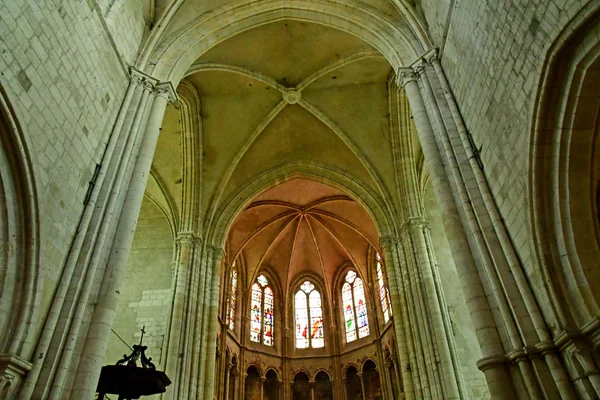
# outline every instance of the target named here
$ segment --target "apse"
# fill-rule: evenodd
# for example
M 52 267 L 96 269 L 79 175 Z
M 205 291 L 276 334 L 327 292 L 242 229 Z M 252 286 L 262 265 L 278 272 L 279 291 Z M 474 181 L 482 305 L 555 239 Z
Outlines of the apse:
M 220 337 L 224 337 L 222 353 L 240 360 L 240 371 L 249 371 L 243 378 L 244 399 L 278 398 L 291 399 L 340 398 L 345 390 L 342 379 L 348 368 L 360 371 L 367 364 L 364 386 L 376 393 L 389 389 L 389 395 L 402 391 L 388 374 L 375 378 L 376 365 L 382 365 L 395 356 L 388 351 L 385 355 L 381 349 L 394 347 L 395 334 L 393 313 L 385 266 L 378 243 L 377 229 L 368 211 L 352 197 L 335 187 L 305 178 L 295 178 L 264 191 L 248 202 L 235 219 L 227 236 L 224 266 L 221 278 Z M 225 384 L 231 373 L 224 361 L 217 359 L 218 374 L 215 378 L 217 390 Z M 380 379 L 387 384 L 382 387 Z

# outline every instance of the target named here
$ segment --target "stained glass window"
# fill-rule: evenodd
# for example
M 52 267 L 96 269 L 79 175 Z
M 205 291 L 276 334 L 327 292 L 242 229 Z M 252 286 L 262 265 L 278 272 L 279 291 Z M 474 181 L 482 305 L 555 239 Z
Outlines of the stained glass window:
M 255 283 L 252 287 L 251 313 L 250 328 L 250 341 L 260 343 L 261 321 L 262 299 L 262 289 L 258 283 Z
M 296 332 L 296 347 L 300 349 L 309 347 L 316 348 L 320 348 L 324 347 L 324 329 L 321 296 L 312 283 L 306 281 L 300 286 L 300 290 L 295 294 L 295 310 Z
M 273 307 L 274 299 L 273 292 L 269 286 L 265 288 L 264 306 L 263 339 L 263 344 L 269 346 L 273 346 Z
M 268 280 L 264 275 L 260 275 L 252 287 L 252 291 L 250 323 L 250 339 L 252 342 L 261 343 L 261 336 L 263 345 L 273 346 L 274 324 L 274 295 L 272 289 L 268 286 Z
M 308 310 L 307 299 L 306 294 L 301 291 L 298 291 L 295 296 L 295 310 L 296 332 L 296 347 L 300 349 L 309 347 L 308 330 Z
M 359 338 L 363 338 L 369 335 L 369 328 L 364 286 L 362 281 L 354 271 L 349 271 L 346 275 L 345 281 L 342 287 L 342 302 L 346 332 L 346 341 L 351 342 Z
M 313 290 L 309 295 L 309 306 L 311 325 L 311 347 L 316 348 L 320 348 L 324 347 L 324 338 L 323 315 L 322 310 L 321 297 L 319 291 Z
M 392 315 L 390 294 L 387 286 L 384 280 L 380 256 L 376 253 L 376 266 L 377 278 L 379 286 L 379 292 L 384 318 L 384 322 L 387 323 Z
M 237 270 L 235 266 L 235 261 L 232 266 L 231 275 L 230 299 L 229 304 L 229 330 L 233 330 L 235 326 L 235 312 L 236 308 L 237 286 Z

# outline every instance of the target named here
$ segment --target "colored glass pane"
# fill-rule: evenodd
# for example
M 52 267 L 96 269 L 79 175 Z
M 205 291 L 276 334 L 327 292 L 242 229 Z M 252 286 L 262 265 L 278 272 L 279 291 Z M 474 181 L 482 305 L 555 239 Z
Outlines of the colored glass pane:
M 267 285 L 268 285 L 268 281 L 266 277 L 264 275 L 260 275 L 257 279 L 257 282 L 263 287 Z
M 346 282 L 351 283 L 349 284 L 353 283 L 355 279 L 357 274 L 353 271 L 349 271 L 346 276 Z
M 308 312 L 307 297 L 305 293 L 301 290 L 296 293 L 295 298 L 295 311 L 296 333 L 296 347 L 301 349 L 309 347 L 308 328 Z
M 262 297 L 262 290 L 259 284 L 255 283 L 252 287 L 251 307 L 250 324 L 250 341 L 260 343 L 261 323 Z
M 314 290 L 309 295 L 310 318 L 311 324 L 311 347 L 316 348 L 320 348 L 324 347 L 324 338 L 323 315 L 322 310 L 321 297 L 318 291 Z
M 342 288 L 342 301 L 343 305 L 344 315 L 346 334 L 346 338 L 347 342 L 351 342 L 357 339 L 354 312 L 353 297 L 351 285 L 347 281 Z
M 270 287 L 266 287 L 264 291 L 264 309 L 263 332 L 263 344 L 269 346 L 273 346 L 273 335 L 274 331 L 273 320 L 273 311 L 274 299 L 273 292 Z
M 367 313 L 365 295 L 363 282 L 360 278 L 356 278 L 353 284 L 353 292 L 354 302 L 356 313 L 358 332 L 359 338 L 363 338 L 369 335 L 369 330 Z
M 386 324 L 389 320 L 391 315 L 391 309 L 390 304 L 391 304 L 389 292 L 387 286 L 385 285 L 381 263 L 378 255 L 377 266 L 377 278 L 379 286 L 379 290 L 380 298 L 381 303 L 384 317 L 384 321 Z
M 237 270 L 233 267 L 231 274 L 230 302 L 229 307 L 229 329 L 233 330 L 235 325 L 235 309 L 236 305 L 237 287 Z M 234 265 L 235 267 L 235 262 Z

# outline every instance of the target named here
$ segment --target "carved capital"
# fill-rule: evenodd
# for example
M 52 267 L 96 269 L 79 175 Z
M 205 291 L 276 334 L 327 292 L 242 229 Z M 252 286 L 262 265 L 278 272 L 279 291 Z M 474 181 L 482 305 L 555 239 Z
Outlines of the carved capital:
M 174 102 L 178 100 L 178 96 L 176 91 L 171 83 L 172 82 L 161 82 L 156 85 L 155 90 L 157 96 L 164 97 L 170 103 Z
M 143 84 L 145 89 L 150 88 L 152 91 L 154 87 L 158 82 L 158 80 L 143 72 L 131 66 L 130 71 L 131 80 L 139 84 Z
M 411 227 L 416 228 L 423 228 L 428 226 L 428 222 L 427 219 L 423 216 L 412 216 L 408 218 L 408 223 Z
M 184 244 L 192 246 L 199 244 L 202 241 L 192 232 L 178 232 L 177 235 L 176 239 L 176 243 L 180 245 Z
M 434 63 L 439 63 L 439 57 L 438 50 L 437 48 L 433 48 L 429 50 L 422 56 L 422 57 L 426 62 L 432 65 L 436 64 Z
M 415 73 L 419 78 L 423 76 L 426 72 L 426 64 L 424 60 L 420 59 L 413 63 L 412 67 Z
M 418 80 L 418 76 L 415 73 L 412 68 L 400 68 L 397 73 L 397 82 L 396 82 L 399 87 L 403 87 L 407 84 L 411 82 L 415 82 Z

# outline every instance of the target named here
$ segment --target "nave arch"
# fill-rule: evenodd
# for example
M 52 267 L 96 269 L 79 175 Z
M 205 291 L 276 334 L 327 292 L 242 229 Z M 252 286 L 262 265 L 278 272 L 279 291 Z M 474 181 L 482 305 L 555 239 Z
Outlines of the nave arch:
M 213 46 L 237 34 L 261 25 L 285 19 L 306 21 L 321 24 L 347 32 L 362 39 L 380 51 L 396 71 L 402 66 L 409 64 L 430 47 L 430 42 L 414 15 L 403 13 L 397 21 L 376 9 L 367 7 L 357 2 L 348 2 L 343 5 L 336 2 L 319 0 L 308 2 L 300 0 L 290 1 L 277 0 L 256 4 L 242 2 L 226 5 L 196 19 L 169 35 L 161 31 L 148 43 L 152 43 L 144 51 L 137 66 L 160 79 L 178 83 L 183 77 L 193 61 Z M 225 27 L 221 25 L 223 19 L 229 21 Z
M 600 27 L 600 7 L 590 5 L 579 13 L 550 47 L 546 58 L 536 99 L 530 139 L 529 168 L 529 211 L 532 248 L 536 255 L 538 274 L 546 284 L 533 289 L 542 297 L 550 299 L 550 303 L 542 306 L 542 311 L 552 330 L 557 345 L 561 346 L 571 375 L 581 396 L 598 396 L 600 392 L 600 377 L 597 372 L 600 360 L 600 342 L 598 338 L 598 319 L 600 315 L 600 236 L 598 212 L 600 180 L 600 45 L 598 38 Z
M 31 365 L 28 361 L 34 346 L 38 329 L 39 307 L 39 282 L 38 237 L 39 227 L 37 195 L 30 158 L 23 132 L 15 111 L 4 88 L 0 84 L 0 271 L 0 353 L 3 357 L 0 366 L 3 371 L 14 369 L 14 373 L 6 375 L 0 380 L 0 397 L 8 396 L 18 385 L 22 374 L 30 369 Z

